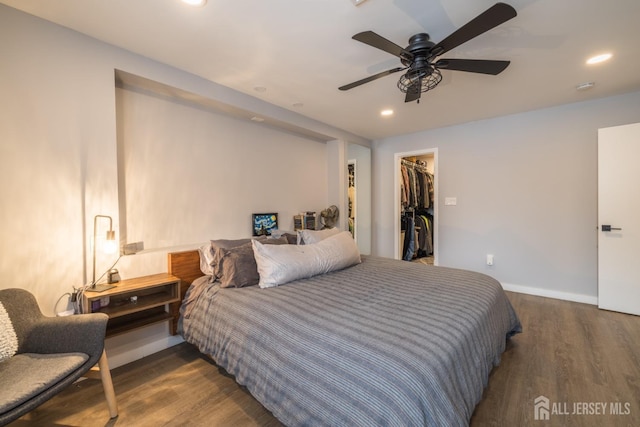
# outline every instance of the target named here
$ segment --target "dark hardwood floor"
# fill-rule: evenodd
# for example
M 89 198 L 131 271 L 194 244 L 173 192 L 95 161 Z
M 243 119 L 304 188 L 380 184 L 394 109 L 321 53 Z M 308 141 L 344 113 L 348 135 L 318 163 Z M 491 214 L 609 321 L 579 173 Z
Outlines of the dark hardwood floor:
M 590 305 L 520 294 L 507 293 L 520 317 L 524 331 L 510 340 L 499 367 L 493 370 L 482 400 L 476 408 L 470 423 L 474 426 L 640 426 L 640 317 L 602 310 Z M 551 413 L 548 421 L 534 420 L 534 399 L 543 395 L 550 400 L 550 411 L 557 410 L 556 414 Z M 604 414 L 594 414 L 595 403 L 607 403 Z M 611 415 L 612 405 L 624 413 L 628 408 L 629 414 Z
M 507 293 L 523 323 L 524 332 L 510 340 L 499 367 L 493 370 L 482 400 L 477 406 L 471 421 L 471 426 L 640 426 L 640 317 L 599 310 L 593 306 L 520 294 Z M 279 422 L 229 376 L 220 371 L 216 366 L 189 344 L 184 343 L 114 370 L 112 374 L 120 412 L 119 418 L 109 420 L 100 380 L 83 380 L 10 425 L 14 427 L 29 426 L 281 426 Z M 534 420 L 534 401 L 540 395 L 549 399 L 549 421 Z M 618 415 L 611 415 L 612 404 L 622 413 Z M 604 414 L 592 414 L 597 409 L 604 410 Z M 586 414 L 573 413 L 577 408 Z

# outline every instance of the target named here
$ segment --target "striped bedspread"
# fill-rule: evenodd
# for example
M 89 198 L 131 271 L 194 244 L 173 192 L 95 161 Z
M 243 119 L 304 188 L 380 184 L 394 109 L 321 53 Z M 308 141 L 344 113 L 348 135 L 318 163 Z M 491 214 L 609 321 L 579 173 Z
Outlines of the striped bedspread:
M 183 306 L 182 336 L 226 370 L 286 426 L 467 426 L 487 382 L 491 369 L 498 364 L 508 337 L 520 331 L 520 323 L 498 281 L 479 273 L 373 257 L 364 257 L 361 264 L 339 271 L 268 289 L 256 287 L 225 289 L 206 283 L 191 288 Z

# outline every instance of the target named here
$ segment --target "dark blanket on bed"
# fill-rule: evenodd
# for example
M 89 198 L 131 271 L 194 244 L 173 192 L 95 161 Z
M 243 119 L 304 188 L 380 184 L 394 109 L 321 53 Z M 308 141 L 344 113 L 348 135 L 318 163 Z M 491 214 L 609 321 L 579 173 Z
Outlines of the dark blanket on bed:
M 286 426 L 468 426 L 475 405 L 480 401 L 492 368 L 498 364 L 508 337 L 521 330 L 520 323 L 500 284 L 494 279 L 480 273 L 373 257 L 363 257 L 363 263 L 342 270 L 294 282 L 274 288 L 222 288 L 204 281 L 191 287 L 182 308 L 182 336 L 230 373 Z

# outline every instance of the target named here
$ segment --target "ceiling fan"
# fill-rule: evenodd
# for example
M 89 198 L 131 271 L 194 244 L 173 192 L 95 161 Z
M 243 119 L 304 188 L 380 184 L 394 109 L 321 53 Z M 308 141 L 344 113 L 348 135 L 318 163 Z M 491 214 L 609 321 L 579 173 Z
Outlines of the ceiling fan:
M 372 31 L 367 31 L 356 34 L 351 38 L 389 53 L 399 58 L 403 66 L 384 71 L 349 84 L 340 87 L 339 90 L 345 91 L 394 73 L 406 70 L 397 83 L 398 88 L 406 94 L 405 102 L 419 101 L 422 93 L 434 88 L 442 79 L 441 69 L 496 75 L 505 70 L 511 61 L 493 60 L 463 59 L 437 59 L 435 58 L 513 18 L 518 14 L 513 7 L 504 3 L 497 3 L 463 26 L 437 44 L 432 42 L 428 34 L 424 33 L 419 33 L 412 36 L 407 47 L 403 48 Z

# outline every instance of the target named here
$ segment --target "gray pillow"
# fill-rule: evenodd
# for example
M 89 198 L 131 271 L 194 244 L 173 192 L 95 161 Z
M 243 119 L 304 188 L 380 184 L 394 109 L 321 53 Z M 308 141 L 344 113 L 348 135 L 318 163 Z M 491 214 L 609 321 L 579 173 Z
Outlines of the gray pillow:
M 276 229 L 278 230 L 272 230 L 271 236 L 274 238 L 279 238 L 284 237 L 288 240 L 288 244 L 297 244 L 298 242 L 298 237 L 296 232 L 295 231 L 291 232 L 284 230 L 280 230 Z
M 287 239 L 288 244 L 297 244 L 297 238 L 298 240 L 297 234 L 285 233 L 281 236 Z
M 248 238 L 244 239 L 225 239 L 211 240 L 211 249 L 210 247 L 211 255 L 210 261 L 211 269 L 211 273 L 213 280 L 219 279 L 222 273 L 219 267 L 222 256 L 224 255 L 223 250 L 227 250 L 238 247 L 251 242 L 251 239 Z
M 240 246 L 228 249 L 219 249 L 221 255 L 219 261 L 218 266 L 220 286 L 224 288 L 229 287 L 242 287 L 256 285 L 259 281 L 259 277 L 251 243 L 249 242 Z
M 227 249 L 223 248 L 218 248 L 218 253 L 219 259 L 215 270 L 219 273 L 217 277 L 222 288 L 231 287 L 243 287 L 257 285 L 259 281 L 259 276 L 251 242 L 251 239 L 245 239 L 249 241 L 238 246 L 232 247 Z M 277 239 L 272 238 L 262 239 L 257 239 L 263 244 L 277 245 L 288 244 L 285 237 Z

